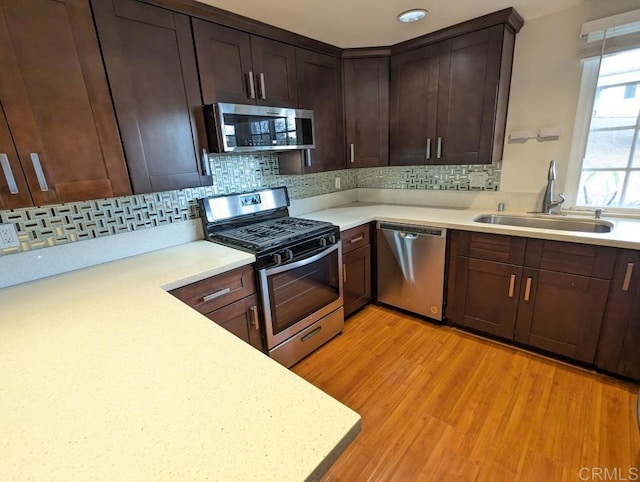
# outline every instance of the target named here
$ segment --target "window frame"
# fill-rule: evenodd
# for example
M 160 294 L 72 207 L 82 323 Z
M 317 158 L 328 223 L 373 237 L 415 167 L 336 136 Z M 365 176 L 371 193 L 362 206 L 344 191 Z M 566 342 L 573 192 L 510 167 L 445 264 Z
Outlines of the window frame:
M 589 212 L 599 208 L 604 209 L 609 213 L 640 216 L 640 208 L 601 206 L 577 206 L 578 191 L 591 123 L 602 57 L 582 58 L 582 74 L 575 119 L 565 186 L 565 190 L 568 210 Z

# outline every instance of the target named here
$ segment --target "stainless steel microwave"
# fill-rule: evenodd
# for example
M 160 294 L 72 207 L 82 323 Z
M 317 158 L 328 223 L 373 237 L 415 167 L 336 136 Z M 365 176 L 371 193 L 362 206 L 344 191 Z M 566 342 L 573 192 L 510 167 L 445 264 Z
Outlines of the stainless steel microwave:
M 309 110 L 223 103 L 203 105 L 208 144 L 210 152 L 238 152 L 279 151 L 315 148 L 314 127 L 314 112 Z

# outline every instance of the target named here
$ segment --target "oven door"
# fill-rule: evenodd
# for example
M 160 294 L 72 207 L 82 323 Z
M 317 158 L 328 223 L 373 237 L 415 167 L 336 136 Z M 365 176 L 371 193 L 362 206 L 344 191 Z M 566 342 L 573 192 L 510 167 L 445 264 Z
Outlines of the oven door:
M 273 348 L 325 316 L 343 306 L 342 282 L 341 242 L 332 246 L 301 260 L 285 265 L 258 271 L 265 323 L 265 329 L 268 350 Z

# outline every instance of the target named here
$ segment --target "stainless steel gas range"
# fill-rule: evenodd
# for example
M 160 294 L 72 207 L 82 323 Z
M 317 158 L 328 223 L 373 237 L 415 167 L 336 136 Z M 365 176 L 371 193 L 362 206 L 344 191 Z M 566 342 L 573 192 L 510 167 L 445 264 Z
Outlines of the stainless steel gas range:
M 246 193 L 200 199 L 200 211 L 206 238 L 211 241 L 254 253 L 256 257 L 255 272 L 261 300 L 261 319 L 264 324 L 265 343 L 268 354 L 283 365 L 290 367 L 333 337 L 342 332 L 344 324 L 340 230 L 331 223 L 290 217 L 288 210 L 290 204 L 286 187 L 282 187 Z

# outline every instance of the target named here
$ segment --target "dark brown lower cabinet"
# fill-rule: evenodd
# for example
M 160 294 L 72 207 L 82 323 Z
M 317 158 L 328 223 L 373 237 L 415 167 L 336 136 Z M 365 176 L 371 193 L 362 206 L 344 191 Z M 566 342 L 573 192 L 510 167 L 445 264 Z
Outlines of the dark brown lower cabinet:
M 596 366 L 607 371 L 640 381 L 640 251 L 622 250 L 620 253 L 609 292 L 609 300 L 604 318 L 596 362 Z
M 522 267 L 514 265 L 465 257 L 458 257 L 456 265 L 456 290 L 451 297 L 450 312 L 452 321 L 476 330 L 506 339 L 513 339 L 513 335 L 518 305 L 518 295 L 520 286 Z
M 258 301 L 255 286 L 254 271 L 252 266 L 246 266 L 205 279 L 170 291 L 171 294 L 235 335 L 263 352 L 263 340 Z
M 343 292 L 345 316 L 348 316 L 371 301 L 372 297 L 372 275 L 371 252 L 371 224 L 365 224 L 341 232 L 343 272 Z
M 609 287 L 609 281 L 601 279 L 543 270 L 525 269 L 523 274 L 522 287 L 515 329 L 515 341 L 586 363 L 593 363 L 595 355 Z
M 343 286 L 344 306 L 345 316 L 349 315 L 367 304 L 371 299 L 371 246 L 367 245 L 347 253 L 343 257 Z
M 259 350 L 263 351 L 261 330 L 259 320 L 257 295 L 250 296 L 219 309 L 208 314 L 206 316 L 217 324 L 253 346 Z
M 451 239 L 450 265 L 451 269 L 448 287 L 447 318 L 453 323 L 495 336 L 534 347 L 585 363 L 594 363 L 602 321 L 607 303 L 611 273 L 616 254 L 616 249 L 550 241 L 536 240 L 480 233 L 454 232 Z

